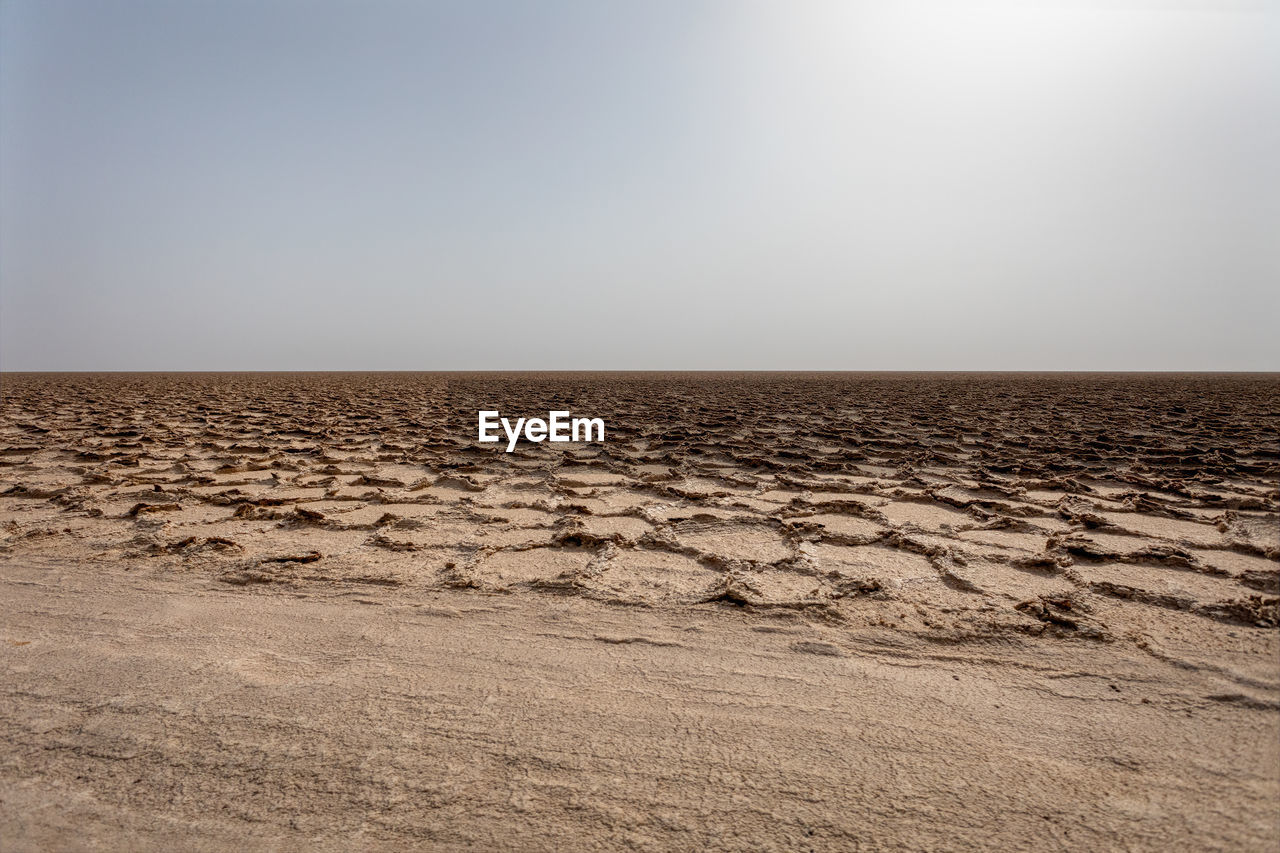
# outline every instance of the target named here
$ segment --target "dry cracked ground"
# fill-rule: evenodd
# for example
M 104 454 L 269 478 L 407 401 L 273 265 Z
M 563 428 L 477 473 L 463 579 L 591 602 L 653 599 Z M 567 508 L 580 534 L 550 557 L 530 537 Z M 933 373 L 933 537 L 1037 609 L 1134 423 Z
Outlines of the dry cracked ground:
M 0 438 L 0 571 L 5 590 L 1 836 L 21 849 L 190 845 L 539 848 L 908 849 L 988 846 L 1273 848 L 1280 840 L 1280 378 L 1274 375 L 780 374 L 4 374 Z M 606 420 L 604 443 L 519 445 L 514 453 L 475 441 L 478 409 L 531 418 L 557 408 Z

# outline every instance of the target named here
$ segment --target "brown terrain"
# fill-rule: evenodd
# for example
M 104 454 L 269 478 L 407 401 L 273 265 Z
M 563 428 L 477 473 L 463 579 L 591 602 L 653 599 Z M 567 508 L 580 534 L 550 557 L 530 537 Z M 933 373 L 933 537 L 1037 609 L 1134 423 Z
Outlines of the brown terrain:
M 1278 849 L 1280 837 L 1280 382 L 1276 374 L 4 374 L 0 432 L 0 850 L 442 849 L 833 850 L 880 849 Z M 481 445 L 475 440 L 478 409 L 544 419 L 551 408 L 606 419 L 604 444 Z

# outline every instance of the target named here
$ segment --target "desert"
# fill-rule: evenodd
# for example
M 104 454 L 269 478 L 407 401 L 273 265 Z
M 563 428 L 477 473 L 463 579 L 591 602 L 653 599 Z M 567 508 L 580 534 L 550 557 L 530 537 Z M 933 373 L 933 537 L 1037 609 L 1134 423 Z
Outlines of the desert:
M 1280 4 L 1196 0 L 1175 3 L 702 0 L 683 2 L 0 0 L 0 853 L 402 853 L 812 853 L 974 851 L 1280 852 L 1280 88 Z
M 5 374 L 0 379 L 0 613 L 0 836 L 6 849 L 580 849 L 584 850 L 1275 849 L 1280 836 L 1280 384 L 1277 374 L 506 373 Z M 605 442 L 480 444 L 475 429 L 479 411 L 591 413 L 609 425 Z

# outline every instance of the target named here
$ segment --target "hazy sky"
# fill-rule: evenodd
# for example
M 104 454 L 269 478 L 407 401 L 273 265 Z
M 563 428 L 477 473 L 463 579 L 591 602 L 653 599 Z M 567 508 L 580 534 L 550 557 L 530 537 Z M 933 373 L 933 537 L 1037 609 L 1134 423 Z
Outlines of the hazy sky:
M 736 368 L 891 369 L 1280 369 L 1280 10 L 1271 4 L 746 0 L 250 2 L 4 0 L 0 7 L 0 367 L 7 370 Z

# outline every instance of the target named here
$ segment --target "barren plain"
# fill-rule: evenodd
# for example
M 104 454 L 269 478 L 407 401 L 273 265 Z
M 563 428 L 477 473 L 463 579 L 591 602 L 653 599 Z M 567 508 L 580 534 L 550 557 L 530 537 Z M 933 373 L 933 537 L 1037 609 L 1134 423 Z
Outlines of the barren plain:
M 1276 374 L 387 374 L 4 374 L 0 418 L 0 847 L 7 849 L 964 849 L 1275 849 L 1280 839 L 1280 383 Z M 535 416 L 558 408 L 606 420 L 604 443 L 520 444 L 512 454 L 475 441 L 480 409 Z

